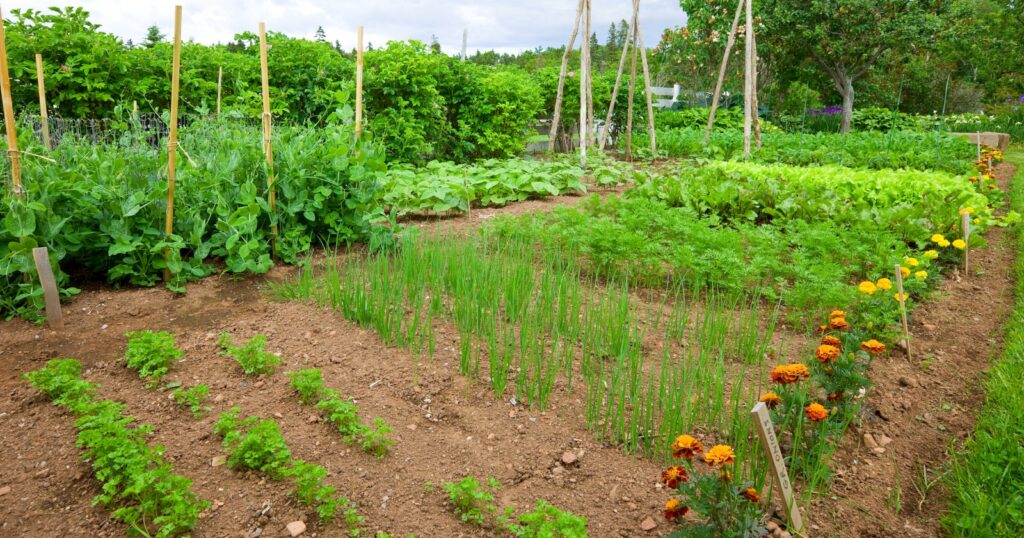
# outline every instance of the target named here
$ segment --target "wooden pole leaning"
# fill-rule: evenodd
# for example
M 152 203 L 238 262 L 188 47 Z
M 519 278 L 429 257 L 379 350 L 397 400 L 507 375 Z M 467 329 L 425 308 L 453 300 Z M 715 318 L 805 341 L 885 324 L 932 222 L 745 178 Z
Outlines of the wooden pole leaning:
M 563 54 L 560 70 L 558 85 L 554 107 L 551 127 L 549 133 L 549 150 L 553 150 L 557 136 L 561 113 L 566 75 L 569 59 L 578 33 L 584 7 L 585 0 L 579 0 L 575 19 L 566 48 Z
M 628 99 L 627 106 L 626 135 L 626 161 L 632 161 L 632 130 L 634 110 L 634 101 L 638 54 L 638 31 L 633 31 L 631 38 L 631 44 L 632 48 L 631 59 L 629 88 L 627 94 Z M 638 13 L 638 8 L 639 0 L 633 0 L 633 4 L 634 14 Z M 638 17 L 635 17 L 635 23 L 639 23 Z
M 216 116 L 219 118 L 221 114 L 222 88 L 223 67 L 219 65 L 218 72 L 217 91 Z
M 580 85 L 579 143 L 580 151 L 580 167 L 586 169 L 587 146 L 587 140 L 589 136 L 588 125 L 587 103 L 589 70 L 590 42 L 589 37 L 590 31 L 589 27 L 590 17 L 589 13 L 590 7 L 590 0 L 584 0 L 583 25 L 583 33 L 581 41 L 581 54 L 579 79 Z
M 3 108 L 8 148 L 8 155 L 10 159 L 12 182 L 11 190 L 18 199 L 25 197 L 22 186 L 22 174 L 20 156 L 18 149 L 14 112 L 11 92 L 6 45 L 6 39 L 2 16 L 0 13 L 0 93 L 2 93 Z
M 357 30 L 357 59 L 356 64 L 355 125 L 355 133 L 357 138 L 361 138 L 363 130 L 363 81 L 364 55 L 363 51 L 364 37 L 364 30 L 363 26 L 359 26 Z
M 647 120 L 649 136 L 649 142 L 651 150 L 651 157 L 654 158 L 657 153 L 657 148 L 655 127 L 652 92 L 650 72 L 648 66 L 647 56 L 642 37 L 642 30 L 638 27 L 637 29 L 639 52 L 640 53 L 646 91 Z
M 167 200 L 165 218 L 165 237 L 173 234 L 175 184 L 176 176 L 176 157 L 178 130 L 178 109 L 180 77 L 181 30 L 182 6 L 178 5 L 175 8 L 174 36 L 172 62 L 171 100 L 170 104 L 168 162 L 168 179 Z M 164 267 L 163 276 L 165 283 L 171 279 L 171 272 L 169 267 Z M 171 256 L 170 249 L 166 246 L 164 250 L 165 261 L 169 264 Z
M 735 43 L 739 20 L 745 4 L 744 0 L 739 0 L 732 25 L 727 40 L 726 47 L 720 67 L 719 74 L 714 93 L 709 113 L 705 136 L 705 145 L 709 144 L 715 117 L 719 104 L 723 85 L 728 65 L 729 56 Z
M 629 48 L 636 25 L 636 17 L 634 13 L 630 20 L 628 30 L 623 43 L 616 79 L 613 88 L 605 122 L 600 135 L 598 145 L 599 150 L 603 151 L 608 138 L 612 117 L 619 91 Z
M 911 360 L 911 347 L 906 302 L 907 296 L 904 290 L 903 281 L 903 270 L 900 264 L 895 264 L 895 275 L 897 287 L 897 292 L 896 299 L 898 300 L 901 316 L 901 321 L 905 342 L 905 348 L 908 360 Z
M 745 1 L 745 58 L 744 81 L 744 158 L 749 160 L 751 152 L 752 115 L 753 97 L 753 41 L 750 37 L 749 29 L 751 28 L 753 23 L 752 10 L 752 0 Z
M 276 215 L 276 192 L 272 140 L 272 122 L 270 98 L 267 52 L 266 27 L 264 22 L 259 22 L 259 38 L 262 90 L 263 112 L 262 116 L 263 132 L 263 146 L 267 167 L 268 202 L 271 215 L 271 248 L 272 256 L 276 257 L 276 248 L 278 232 L 278 227 Z
M 49 127 L 47 106 L 46 101 L 45 84 L 42 55 L 37 53 L 35 56 L 37 76 L 40 113 L 40 119 L 43 143 L 47 150 L 52 150 Z

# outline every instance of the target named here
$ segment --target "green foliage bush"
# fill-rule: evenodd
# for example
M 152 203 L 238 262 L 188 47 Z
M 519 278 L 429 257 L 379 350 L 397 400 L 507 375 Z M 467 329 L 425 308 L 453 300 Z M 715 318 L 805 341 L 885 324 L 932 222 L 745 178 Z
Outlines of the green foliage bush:
M 164 376 L 173 363 L 181 360 L 184 355 L 182 351 L 176 347 L 174 335 L 166 331 L 155 332 L 147 330 L 126 333 L 128 340 L 124 358 L 126 365 L 130 368 L 137 370 L 140 377 L 154 383 Z
M 222 355 L 233 357 L 242 368 L 245 375 L 263 375 L 271 373 L 281 360 L 278 356 L 272 353 L 265 351 L 266 337 L 258 334 L 254 336 L 247 342 L 240 346 L 234 346 L 233 341 L 228 333 L 221 333 L 217 343 L 223 348 Z

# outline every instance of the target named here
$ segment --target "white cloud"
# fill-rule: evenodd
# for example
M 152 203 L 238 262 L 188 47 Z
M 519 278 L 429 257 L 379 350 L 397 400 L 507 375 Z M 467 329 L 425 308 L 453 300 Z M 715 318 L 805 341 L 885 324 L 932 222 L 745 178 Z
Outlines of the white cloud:
M 575 14 L 576 0 L 437 0 L 337 1 L 319 0 L 80 0 L 75 4 L 84 7 L 104 30 L 137 42 L 144 37 L 148 26 L 155 24 L 168 36 L 173 34 L 174 4 L 183 5 L 182 37 L 205 43 L 227 42 L 237 33 L 257 30 L 259 21 L 265 21 L 269 29 L 295 36 L 311 38 L 319 25 L 323 27 L 329 40 L 339 40 L 344 48 L 354 48 L 357 25 L 364 24 L 366 40 L 377 45 L 396 39 L 417 39 L 427 42 L 435 34 L 446 52 L 453 53 L 461 47 L 463 28 L 468 30 L 470 51 L 491 49 L 507 52 L 565 44 Z M 677 0 L 646 0 L 641 3 L 641 24 L 648 47 L 655 45 L 663 29 L 682 25 L 686 19 Z M 629 17 L 630 1 L 593 1 L 592 29 L 603 43 L 610 22 Z M 5 12 L 15 8 L 43 8 L 54 0 L 4 0 L 3 5 Z

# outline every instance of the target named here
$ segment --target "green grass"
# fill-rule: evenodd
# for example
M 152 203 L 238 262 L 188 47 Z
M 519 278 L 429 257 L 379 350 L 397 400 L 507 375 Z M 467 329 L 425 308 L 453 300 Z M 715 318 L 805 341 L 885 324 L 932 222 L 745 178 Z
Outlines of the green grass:
M 1017 256 L 1014 268 L 1016 302 L 1010 319 L 1006 325 L 1005 345 L 1002 355 L 989 372 L 985 385 L 986 403 L 978 419 L 974 436 L 967 442 L 963 451 L 955 452 L 948 482 L 953 498 L 943 522 L 948 532 L 955 537 L 973 537 L 1020 536 L 1024 527 L 1024 392 L 1020 389 L 1024 374 L 1024 230 L 1018 226 L 1013 235 Z M 1024 175 L 1019 170 L 1011 189 L 1012 208 L 1019 212 L 1024 211 Z M 1006 160 L 1024 167 L 1024 149 L 1018 146 L 1006 152 Z

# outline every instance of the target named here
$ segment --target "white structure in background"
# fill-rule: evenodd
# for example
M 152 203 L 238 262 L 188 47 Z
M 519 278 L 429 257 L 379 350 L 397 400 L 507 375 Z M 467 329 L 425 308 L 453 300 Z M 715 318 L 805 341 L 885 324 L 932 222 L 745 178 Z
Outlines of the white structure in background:
M 677 83 L 670 87 L 652 87 L 652 92 L 655 96 L 662 97 L 655 101 L 654 106 L 658 108 L 671 108 L 678 100 L 681 89 L 680 85 Z M 670 99 L 663 98 L 665 97 L 670 97 Z

